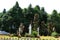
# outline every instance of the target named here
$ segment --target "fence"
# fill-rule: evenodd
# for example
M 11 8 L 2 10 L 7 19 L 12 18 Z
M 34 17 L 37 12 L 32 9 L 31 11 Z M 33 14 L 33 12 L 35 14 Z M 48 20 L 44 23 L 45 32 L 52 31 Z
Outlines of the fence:
M 36 38 L 24 37 L 20 38 L 16 37 L 2 37 L 4 38 L 0 37 L 0 40 L 60 40 L 60 38 L 48 38 L 50 39 L 46 38 Z

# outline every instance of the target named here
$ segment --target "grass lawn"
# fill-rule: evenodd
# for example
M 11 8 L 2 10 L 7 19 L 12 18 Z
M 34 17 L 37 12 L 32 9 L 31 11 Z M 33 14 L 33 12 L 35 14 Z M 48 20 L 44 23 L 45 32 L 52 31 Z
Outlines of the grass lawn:
M 19 38 L 17 37 L 12 37 L 5 35 L 0 35 L 0 39 L 3 38 L 8 39 L 6 38 L 10 39 L 9 38 L 16 40 L 20 39 L 24 39 L 25 40 L 30 38 L 32 40 L 36 40 L 38 39 L 45 40 L 43 39 L 48 40 L 58 40 L 59 39 L 60 40 L 60 38 L 56 38 L 49 36 L 40 36 L 40 38 L 36 38 L 24 37 Z

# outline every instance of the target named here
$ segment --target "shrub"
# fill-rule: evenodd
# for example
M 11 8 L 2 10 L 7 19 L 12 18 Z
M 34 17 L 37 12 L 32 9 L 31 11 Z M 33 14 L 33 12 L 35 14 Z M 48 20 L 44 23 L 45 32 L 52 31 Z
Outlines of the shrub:
M 36 31 L 32 31 L 31 35 L 27 33 L 26 32 L 25 37 L 40 37 L 36 35 L 39 33 Z
M 32 31 L 32 35 L 33 37 L 37 37 L 38 32 L 36 31 Z
M 26 32 L 25 37 L 31 37 L 31 35 L 27 33 Z
M 58 33 L 56 32 L 52 32 L 51 36 L 57 37 L 58 35 Z

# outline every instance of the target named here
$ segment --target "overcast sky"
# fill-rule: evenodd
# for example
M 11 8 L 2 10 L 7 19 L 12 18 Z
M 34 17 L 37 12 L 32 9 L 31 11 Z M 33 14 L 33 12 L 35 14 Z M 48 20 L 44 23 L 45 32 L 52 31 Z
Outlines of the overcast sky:
M 41 6 L 39 7 L 44 7 L 46 12 L 49 13 L 53 12 L 51 11 L 55 9 L 59 12 L 60 12 L 60 0 L 4 0 L 0 0 L 0 12 L 2 12 L 5 7 L 7 11 L 8 10 L 14 6 L 16 2 L 17 1 L 19 2 L 19 6 L 22 8 L 27 8 L 29 4 L 32 4 L 33 7 L 37 5 Z

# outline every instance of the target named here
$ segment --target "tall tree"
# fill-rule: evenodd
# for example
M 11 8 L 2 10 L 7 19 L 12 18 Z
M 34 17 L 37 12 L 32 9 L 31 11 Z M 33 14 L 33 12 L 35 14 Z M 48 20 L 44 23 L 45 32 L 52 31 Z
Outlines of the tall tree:
M 60 29 L 60 20 L 59 22 L 60 18 L 60 17 L 56 10 L 53 10 L 51 17 L 52 22 L 55 24 L 56 31 L 59 33 L 60 33 L 59 31 Z
M 40 12 L 40 8 L 39 5 L 36 5 L 34 8 L 34 13 L 40 14 L 39 15 L 39 20 L 40 22 L 42 17 L 40 16 L 42 16 Z
M 51 20 L 54 22 L 56 22 L 58 17 L 57 11 L 55 10 L 54 9 L 51 16 Z
M 6 13 L 6 9 L 4 7 L 3 13 Z
M 26 15 L 29 21 L 33 19 L 33 9 L 31 4 L 30 4 L 27 11 L 27 15 Z
M 22 9 L 19 7 L 19 3 L 17 1 L 16 4 L 12 7 L 14 8 L 11 8 L 8 12 L 8 16 L 9 14 L 12 18 L 12 22 L 11 26 L 14 25 L 15 29 L 14 30 L 16 31 L 21 21 L 22 22 L 23 22 L 23 18 L 24 16 L 22 12 Z
M 47 20 L 47 14 L 43 6 L 41 9 L 41 13 L 40 11 L 41 15 L 41 21 L 44 21 L 46 24 Z
M 39 13 L 40 12 L 40 8 L 37 4 L 34 9 L 36 13 Z

